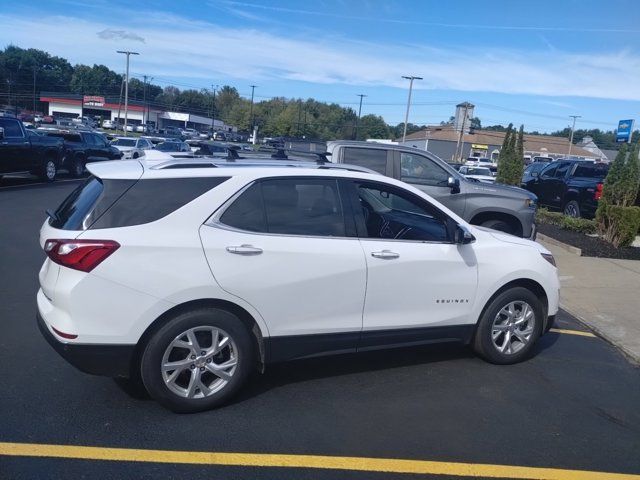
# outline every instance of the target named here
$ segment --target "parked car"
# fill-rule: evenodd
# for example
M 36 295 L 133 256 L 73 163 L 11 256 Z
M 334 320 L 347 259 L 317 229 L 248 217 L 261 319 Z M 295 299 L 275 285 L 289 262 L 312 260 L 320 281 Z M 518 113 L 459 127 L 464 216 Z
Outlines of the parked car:
M 182 130 L 182 134 L 189 138 L 197 138 L 199 134 L 199 133 L 196 129 L 192 128 L 186 128 Z
M 464 165 L 459 168 L 458 172 L 463 175 L 468 179 L 473 179 L 484 182 L 491 183 L 495 183 L 495 178 L 489 168 L 485 167 L 481 167 Z
M 144 160 L 90 164 L 92 176 L 51 213 L 40 230 L 40 244 L 47 256 L 40 272 L 40 289 L 37 294 L 39 329 L 51 345 L 66 359 L 84 372 L 140 380 L 153 399 L 175 412 L 192 412 L 217 407 L 232 398 L 256 368 L 275 362 L 322 355 L 448 341 L 467 343 L 483 358 L 496 364 L 514 364 L 533 354 L 536 340 L 551 327 L 558 308 L 559 281 L 552 254 L 538 243 L 472 226 L 422 191 L 394 179 L 361 171 L 360 167 L 302 162 L 287 164 L 277 160 L 256 165 L 207 160 L 173 160 L 151 167 Z
M 115 137 L 110 143 L 123 154 L 123 159 L 135 159 L 144 155 L 145 150 L 152 149 L 153 147 L 152 143 L 145 138 L 139 137 Z
M 532 159 L 533 162 L 537 162 L 548 163 L 552 162 L 554 160 L 552 157 L 542 156 L 534 156 Z
M 498 184 L 491 185 L 467 179 L 435 155 L 426 151 L 398 145 L 367 142 L 335 141 L 327 143 L 327 149 L 332 162 L 353 164 L 367 167 L 382 174 L 411 184 L 438 200 L 470 223 L 483 226 L 526 238 L 535 238 L 535 212 L 538 204 L 535 195 L 521 188 Z
M 119 159 L 121 158 L 122 154 L 119 150 L 109 144 L 106 138 L 102 135 L 98 133 L 73 130 L 49 130 L 44 133 L 49 137 L 62 139 L 64 143 L 62 159 L 60 167 L 67 170 L 73 177 L 79 177 L 83 175 L 87 163 Z
M 35 130 L 26 130 L 20 121 L 16 117 L 0 116 L 0 179 L 4 174 L 13 173 L 31 173 L 37 175 L 44 180 L 50 182 L 55 180 L 61 162 L 63 141 L 59 139 L 54 139 L 40 135 Z
M 466 159 L 465 165 L 470 166 L 475 166 L 484 167 L 488 168 L 493 167 L 497 168 L 497 162 L 492 161 L 490 158 L 482 157 L 470 157 Z
M 220 141 L 226 141 L 227 139 L 227 137 L 225 133 L 220 131 L 216 131 L 218 132 L 214 132 L 213 136 L 213 140 Z
M 577 217 L 593 218 L 602 194 L 603 183 L 608 171 L 608 165 L 581 160 L 559 160 L 547 164 L 539 173 L 531 172 L 531 178 L 523 186 L 537 195 L 540 204 L 551 209 L 561 211 L 566 215 Z
M 171 153 L 172 152 L 191 152 L 190 146 L 186 143 L 182 141 L 172 140 L 167 140 L 156 145 L 155 145 L 154 149 L 163 152 Z

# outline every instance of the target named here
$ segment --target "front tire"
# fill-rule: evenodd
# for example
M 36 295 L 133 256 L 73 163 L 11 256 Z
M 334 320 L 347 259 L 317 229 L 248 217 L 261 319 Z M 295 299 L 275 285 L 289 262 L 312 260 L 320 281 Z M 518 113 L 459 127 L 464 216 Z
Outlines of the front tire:
M 231 398 L 245 382 L 254 365 L 254 351 L 250 334 L 240 320 L 230 312 L 215 308 L 203 308 L 180 314 L 173 318 L 153 335 L 145 348 L 141 362 L 141 374 L 144 385 L 152 398 L 167 408 L 177 413 L 191 413 L 210 409 L 221 405 Z
M 480 226 L 481 226 L 506 233 L 514 235 L 515 234 L 514 230 L 510 224 L 502 220 L 494 219 L 482 222 Z
M 38 174 L 38 175 L 42 181 L 51 182 L 55 181 L 57 174 L 57 167 L 56 162 L 52 159 L 47 159 Z
M 544 307 L 539 298 L 528 289 L 521 287 L 515 287 L 501 293 L 488 304 L 479 321 L 473 343 L 473 347 L 476 353 L 490 363 L 499 364 L 512 364 L 520 362 L 530 355 L 536 340 L 540 337 L 544 318 Z

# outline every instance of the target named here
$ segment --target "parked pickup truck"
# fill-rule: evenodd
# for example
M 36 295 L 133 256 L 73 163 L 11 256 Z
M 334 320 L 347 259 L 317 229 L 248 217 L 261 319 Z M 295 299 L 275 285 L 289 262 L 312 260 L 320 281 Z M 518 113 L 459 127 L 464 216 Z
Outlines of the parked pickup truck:
M 564 214 L 574 217 L 594 218 L 602 191 L 603 183 L 608 171 L 608 165 L 581 160 L 559 160 L 547 164 L 539 173 L 531 172 L 529 177 L 523 178 L 523 187 L 537 195 L 540 204 L 554 210 L 561 210 Z
M 367 142 L 334 141 L 327 143 L 327 151 L 332 162 L 363 166 L 387 176 L 404 181 L 423 191 L 472 224 L 506 232 L 520 237 L 535 238 L 535 213 L 537 205 L 536 196 L 521 188 L 498 184 L 490 184 L 466 178 L 441 159 L 429 152 L 413 148 L 390 144 Z
M 79 177 L 83 175 L 86 163 L 96 162 L 110 160 L 116 160 L 122 158 L 123 153 L 109 143 L 103 134 L 94 132 L 90 132 L 78 130 L 62 130 L 58 131 L 54 130 L 45 132 L 47 136 L 62 139 L 64 143 L 63 156 L 60 167 L 67 170 L 73 177 Z
M 34 131 L 25 129 L 21 121 L 15 118 L 0 116 L 0 179 L 4 174 L 13 173 L 31 173 L 37 175 L 43 179 L 50 182 L 55 180 L 60 163 L 62 151 L 62 140 L 50 138 L 39 135 Z

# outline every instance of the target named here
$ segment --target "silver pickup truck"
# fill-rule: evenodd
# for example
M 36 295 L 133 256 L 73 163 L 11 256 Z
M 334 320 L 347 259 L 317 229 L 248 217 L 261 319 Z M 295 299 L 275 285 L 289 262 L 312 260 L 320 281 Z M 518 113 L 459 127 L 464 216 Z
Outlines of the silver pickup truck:
M 537 204 L 537 196 L 521 188 L 498 184 L 492 184 L 466 178 L 438 157 L 423 150 L 391 144 L 348 141 L 327 141 L 327 149 L 332 162 L 363 166 L 390 177 L 404 181 L 422 190 L 472 224 L 506 232 L 517 236 L 534 239 L 536 234 L 535 215 Z

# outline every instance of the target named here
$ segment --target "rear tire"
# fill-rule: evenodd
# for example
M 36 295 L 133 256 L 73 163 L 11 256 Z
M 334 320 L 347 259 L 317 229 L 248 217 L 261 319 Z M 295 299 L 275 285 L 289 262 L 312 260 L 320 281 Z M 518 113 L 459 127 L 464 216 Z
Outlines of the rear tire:
M 206 410 L 219 406 L 228 401 L 244 384 L 255 363 L 255 353 L 251 337 L 241 320 L 228 311 L 216 308 L 200 308 L 200 309 L 179 314 L 168 322 L 151 337 L 144 350 L 141 362 L 141 376 L 145 387 L 151 397 L 167 408 L 177 413 L 188 413 Z
M 581 214 L 580 209 L 580 207 L 577 201 L 573 200 L 572 200 L 568 202 L 567 202 L 564 207 L 563 209 L 563 213 L 568 216 L 575 218 L 580 218 Z
M 84 167 L 84 163 L 81 158 L 76 158 L 75 160 L 74 158 L 71 168 L 71 173 L 73 177 L 78 178 L 82 177 L 84 173 L 85 165 Z
M 481 226 L 506 233 L 514 235 L 515 232 L 511 225 L 502 220 L 494 219 L 492 220 L 488 220 L 481 223 Z
M 536 341 L 541 335 L 544 318 L 544 308 L 542 303 L 534 293 L 524 287 L 515 287 L 501 293 L 490 302 L 485 309 L 478 323 L 473 343 L 474 351 L 488 362 L 496 364 L 512 364 L 520 362 L 529 356 Z

